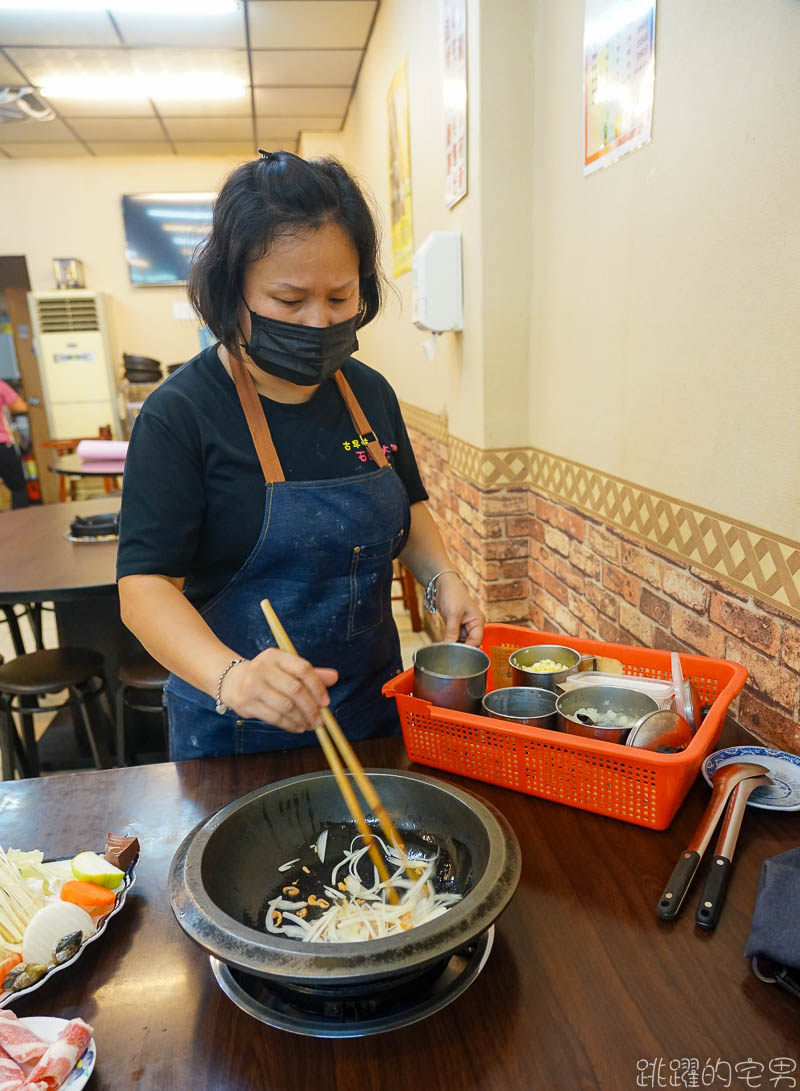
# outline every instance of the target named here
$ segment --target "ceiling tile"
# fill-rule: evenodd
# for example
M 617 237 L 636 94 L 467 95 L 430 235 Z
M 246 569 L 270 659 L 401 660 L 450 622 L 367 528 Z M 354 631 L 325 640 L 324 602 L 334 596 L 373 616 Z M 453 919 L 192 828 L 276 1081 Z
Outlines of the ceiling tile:
M 2 150 L 14 159 L 29 158 L 47 158 L 88 157 L 89 153 L 85 146 L 76 141 L 70 143 L 22 143 L 2 145 Z
M 254 88 L 256 114 L 276 116 L 312 115 L 342 118 L 347 107 L 351 92 L 349 88 L 307 88 Z
M 257 121 L 258 146 L 274 146 L 276 142 L 289 142 L 296 141 L 301 131 L 331 131 L 338 132 L 341 126 L 339 119 L 311 117 L 259 117 Z
M 246 141 L 229 142 L 219 141 L 204 142 L 200 141 L 192 142 L 176 142 L 175 146 L 178 154 L 184 156 L 227 156 L 233 158 L 252 159 L 255 155 L 252 142 Z
M 67 141 L 76 139 L 62 120 L 56 120 L 41 122 L 27 120 L 18 122 L 7 122 L 0 124 L 0 143 L 3 147 L 13 143 L 39 143 Z
M 88 46 L 97 45 L 119 45 L 119 40 L 112 23 L 105 12 L 61 12 L 49 11 L 27 12 L 3 11 L 0 23 L 0 46 L 22 45 L 57 46 L 82 45 Z
M 98 157 L 123 156 L 137 156 L 174 157 L 174 154 L 168 142 L 164 140 L 163 142 L 95 142 L 90 144 L 92 152 Z
M 352 86 L 356 75 L 362 54 L 361 50 L 254 50 L 252 54 L 253 70 L 253 81 L 255 85 L 308 87 L 317 86 Z
M 156 18 L 151 14 L 141 14 L 114 11 L 111 3 L 113 17 L 127 46 L 186 46 L 205 47 L 211 45 L 220 48 L 246 49 L 246 38 L 243 9 L 226 15 L 205 15 L 201 17 L 190 17 L 186 15 L 160 15 Z
M 376 0 L 248 0 L 251 49 L 304 49 L 327 48 L 360 49 L 365 45 L 377 4 Z
M 252 143 L 252 124 L 250 118 L 240 118 L 236 119 L 206 117 L 202 118 L 168 118 L 163 120 L 170 137 L 175 141 L 198 141 L 205 142 L 215 140 L 237 141 L 242 140 Z
M 20 86 L 23 82 L 23 78 L 14 65 L 4 56 L 0 54 L 0 86 L 6 87 L 9 86 Z
M 119 49 L 99 48 L 50 48 L 40 45 L 33 45 L 26 47 L 7 48 L 6 52 L 11 61 L 25 73 L 26 77 L 39 87 L 49 78 L 56 76 L 78 76 L 111 75 L 129 71 L 128 53 Z
M 251 114 L 251 101 L 249 88 L 246 95 L 239 99 L 229 100 L 194 102 L 182 102 L 154 99 L 153 103 L 162 118 L 202 118 L 206 117 L 223 118 L 249 118 Z
M 55 75 L 74 77 L 85 76 L 140 75 L 179 75 L 194 73 L 232 76 L 248 83 L 249 73 L 246 54 L 235 50 L 214 48 L 205 50 L 156 48 L 148 49 L 58 49 L 33 47 L 8 49 L 7 53 L 12 62 L 19 67 L 32 82 L 40 86 Z
M 164 135 L 160 122 L 155 118 L 80 118 L 71 120 L 70 125 L 79 137 L 89 142 L 106 142 L 162 140 Z
M 95 101 L 75 100 L 50 97 L 47 101 L 56 109 L 61 116 L 68 119 L 97 117 L 98 118 L 114 117 L 137 118 L 155 118 L 155 113 L 149 100 L 145 99 L 131 101 L 101 102 Z

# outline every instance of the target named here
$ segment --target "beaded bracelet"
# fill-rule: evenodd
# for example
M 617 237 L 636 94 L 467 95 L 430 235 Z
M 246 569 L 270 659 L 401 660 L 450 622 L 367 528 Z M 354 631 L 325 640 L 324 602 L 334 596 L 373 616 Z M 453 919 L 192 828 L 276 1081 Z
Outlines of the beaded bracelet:
M 424 604 L 429 613 L 434 614 L 437 612 L 436 590 L 436 581 L 442 576 L 446 574 L 453 573 L 460 577 L 459 573 L 455 570 L 442 570 L 434 575 L 429 581 L 425 589 L 424 596 Z

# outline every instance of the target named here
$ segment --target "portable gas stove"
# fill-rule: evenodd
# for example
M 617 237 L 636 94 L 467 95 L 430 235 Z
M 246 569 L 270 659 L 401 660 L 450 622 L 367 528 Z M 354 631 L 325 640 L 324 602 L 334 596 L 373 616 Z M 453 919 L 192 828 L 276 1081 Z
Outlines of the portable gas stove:
M 401 1028 L 422 1020 L 447 1006 L 467 989 L 483 969 L 493 945 L 494 925 L 471 943 L 432 966 L 360 985 L 306 985 L 268 980 L 231 967 L 214 957 L 210 961 L 215 978 L 225 994 L 241 1009 L 268 1026 L 304 1036 L 324 1038 L 348 1038 L 363 1037 Z

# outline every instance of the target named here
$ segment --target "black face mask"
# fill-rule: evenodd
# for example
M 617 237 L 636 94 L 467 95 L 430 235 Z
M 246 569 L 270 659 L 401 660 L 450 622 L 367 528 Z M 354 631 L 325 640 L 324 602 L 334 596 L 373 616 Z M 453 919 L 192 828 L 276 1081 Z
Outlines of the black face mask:
M 298 385 L 317 385 L 334 374 L 359 346 L 355 332 L 358 315 L 332 326 L 316 327 L 285 322 L 258 314 L 248 308 L 251 324 L 250 342 L 243 342 L 250 359 L 265 372 Z

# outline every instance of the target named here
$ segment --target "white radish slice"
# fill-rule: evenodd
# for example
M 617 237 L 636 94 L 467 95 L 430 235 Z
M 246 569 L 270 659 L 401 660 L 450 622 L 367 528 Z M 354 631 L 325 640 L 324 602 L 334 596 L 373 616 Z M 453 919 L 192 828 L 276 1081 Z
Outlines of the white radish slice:
M 80 930 L 84 941 L 95 932 L 95 925 L 90 915 L 80 907 L 68 902 L 56 902 L 45 906 L 36 912 L 27 926 L 23 937 L 22 952 L 23 961 L 48 965 L 53 961 L 54 949 L 58 942 L 67 935 Z

